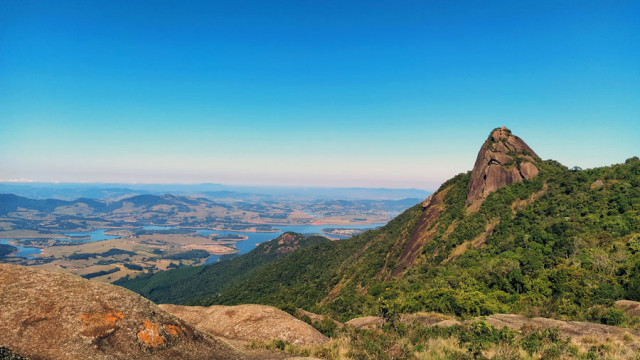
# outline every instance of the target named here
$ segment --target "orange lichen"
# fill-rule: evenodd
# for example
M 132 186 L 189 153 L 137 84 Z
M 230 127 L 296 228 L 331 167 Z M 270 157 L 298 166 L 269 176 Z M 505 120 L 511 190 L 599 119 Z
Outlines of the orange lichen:
M 85 314 L 81 316 L 84 329 L 81 333 L 84 336 L 101 337 L 105 336 L 109 334 L 118 327 L 117 322 L 125 317 L 121 312 L 111 312 L 106 314 L 100 313 L 95 313 Z
M 160 334 L 160 330 L 159 325 L 148 321 L 144 320 L 142 329 L 137 334 L 138 340 L 142 342 L 146 346 L 152 348 L 157 348 L 164 344 L 164 338 Z
M 174 337 L 184 335 L 184 331 L 179 327 L 174 325 L 165 325 L 164 327 L 167 332 Z

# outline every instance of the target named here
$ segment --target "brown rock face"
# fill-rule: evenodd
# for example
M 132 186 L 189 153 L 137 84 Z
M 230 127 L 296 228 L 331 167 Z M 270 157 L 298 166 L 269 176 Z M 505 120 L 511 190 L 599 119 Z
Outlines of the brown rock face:
M 627 314 L 635 316 L 640 316 L 640 302 L 633 301 L 627 300 L 617 300 L 619 301 L 615 301 L 615 306 L 620 309 L 626 312 Z
M 505 186 L 528 179 L 532 179 L 538 174 L 538 170 L 534 163 L 538 158 L 534 151 L 523 141 L 505 127 L 494 129 L 481 148 L 474 166 L 468 188 L 467 201 L 470 211 L 478 210 L 482 202 L 489 194 Z
M 304 240 L 304 236 L 300 234 L 290 232 L 286 232 L 277 238 L 267 242 L 263 244 L 265 254 L 287 254 L 292 252 L 298 249 L 300 241 Z
M 429 196 L 423 203 L 424 210 L 411 236 L 404 247 L 397 262 L 396 267 L 387 278 L 387 280 L 402 274 L 413 265 L 426 243 L 432 240 L 436 233 L 437 228 L 430 226 L 435 222 L 445 209 L 443 202 L 444 196 L 448 193 L 450 186 Z
M 313 345 L 325 343 L 328 339 L 323 335 L 305 322 L 299 320 L 285 312 L 274 307 L 261 305 L 215 306 L 206 307 L 163 304 L 160 307 L 189 323 L 199 330 L 217 336 L 229 339 L 249 341 L 260 341 L 283 340 L 298 345 Z
M 198 331 L 180 319 L 167 313 L 151 302 L 132 292 L 116 286 L 87 280 L 73 275 L 55 273 L 16 265 L 0 264 L 0 344 L 24 356 L 34 359 L 236 359 L 245 358 L 237 350 L 207 334 Z

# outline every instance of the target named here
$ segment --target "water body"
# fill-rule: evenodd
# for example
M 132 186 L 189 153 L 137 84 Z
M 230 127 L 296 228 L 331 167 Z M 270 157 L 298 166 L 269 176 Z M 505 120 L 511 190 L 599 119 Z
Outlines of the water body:
M 87 237 L 90 239 L 71 239 L 66 241 L 77 242 L 91 242 L 95 241 L 108 240 L 118 238 L 121 236 L 109 235 L 104 234 L 105 231 L 108 231 L 112 229 L 96 229 L 91 231 L 82 232 L 64 233 L 64 235 L 71 237 Z M 10 245 L 16 247 L 20 251 L 12 256 L 23 257 L 29 259 L 35 258 L 31 255 L 41 254 L 42 249 L 33 247 L 25 247 L 18 245 L 8 243 L 14 239 L 0 239 L 0 243 Z M 65 239 L 61 239 L 59 240 L 65 241 Z
M 239 251 L 237 254 L 241 255 L 247 253 L 255 248 L 259 244 L 275 238 L 288 231 L 304 234 L 316 234 L 328 236 L 322 232 L 322 229 L 331 227 L 351 229 L 361 229 L 376 228 L 385 225 L 383 222 L 376 224 L 342 225 L 273 225 L 279 231 L 271 232 L 257 232 L 235 231 L 205 229 L 195 230 L 199 235 L 206 236 L 213 234 L 218 234 L 219 236 L 238 235 L 246 235 L 249 239 L 236 241 L 235 246 Z M 71 241 L 86 242 L 108 240 L 122 237 L 114 235 L 106 235 L 105 232 L 112 229 L 96 229 L 91 231 L 81 232 L 65 233 L 64 235 L 72 237 L 87 237 L 90 239 L 76 239 Z M 37 248 L 32 248 L 16 246 L 21 250 L 16 256 L 27 257 L 34 254 L 38 254 L 42 251 Z M 181 228 L 176 226 L 165 226 L 149 225 L 142 228 L 144 230 L 171 230 Z M 212 254 L 205 262 L 207 264 L 217 262 L 221 256 Z M 347 236 L 331 235 L 332 238 L 347 239 Z M 11 239 L 6 239 L 2 241 L 8 241 Z
M 121 236 L 113 235 L 106 235 L 105 232 L 113 229 L 96 229 L 94 230 L 84 232 L 64 233 L 64 235 L 71 237 L 89 237 L 89 239 L 72 239 L 72 241 L 85 242 L 91 242 L 95 241 L 108 240 L 122 237 Z
M 304 234 L 317 234 L 325 236 L 330 236 L 323 233 L 322 229 L 331 227 L 351 229 L 361 229 L 376 228 L 385 225 L 383 222 L 378 224 L 346 225 L 273 225 L 279 230 L 276 232 L 263 232 L 222 231 L 207 229 L 197 230 L 198 235 L 208 236 L 212 234 L 217 234 L 220 236 L 224 236 L 238 234 L 247 236 L 248 240 L 241 240 L 236 243 L 236 248 L 240 251 L 236 254 L 241 255 L 247 253 L 255 248 L 259 244 L 275 238 L 288 231 Z M 213 255 L 206 259 L 205 264 L 209 264 L 218 261 L 219 256 Z M 333 238 L 345 239 L 349 238 L 348 236 L 330 235 Z
M 142 227 L 142 230 L 168 230 L 177 229 L 177 227 L 173 226 L 163 226 L 153 225 L 150 225 Z
M 27 259 L 31 259 L 35 257 L 31 255 L 41 254 L 42 250 L 43 249 L 31 247 L 25 247 L 18 245 L 12 244 L 9 242 L 15 239 L 0 239 L 0 244 L 4 244 L 12 246 L 18 248 L 19 250 L 18 252 L 11 255 L 12 256 L 19 257 L 23 257 Z

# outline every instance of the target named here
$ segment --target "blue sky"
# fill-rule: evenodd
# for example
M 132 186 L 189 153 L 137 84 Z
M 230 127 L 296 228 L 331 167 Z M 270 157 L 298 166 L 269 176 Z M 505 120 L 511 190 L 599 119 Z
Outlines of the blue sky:
M 617 163 L 640 153 L 640 2 L 634 1 L 280 1 L 49 1 L 7 0 L 0 2 L 0 179 L 28 179 L 37 181 L 187 183 L 212 182 L 232 184 L 415 187 L 429 190 L 453 175 L 472 168 L 478 149 L 492 128 L 505 125 L 522 138 L 542 157 L 555 159 L 569 166 L 595 167 Z

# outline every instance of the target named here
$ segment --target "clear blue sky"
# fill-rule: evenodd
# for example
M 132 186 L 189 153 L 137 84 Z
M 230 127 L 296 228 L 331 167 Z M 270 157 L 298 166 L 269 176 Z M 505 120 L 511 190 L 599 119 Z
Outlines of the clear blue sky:
M 53 1 L 1 0 L 0 5 L 0 179 L 28 179 L 41 181 L 189 183 L 410 187 L 432 189 L 451 176 L 471 168 L 480 145 L 493 127 L 507 125 L 544 158 L 553 158 L 569 166 L 595 167 L 619 162 L 640 154 L 640 2 L 627 0 L 577 1 L 262 1 Z

